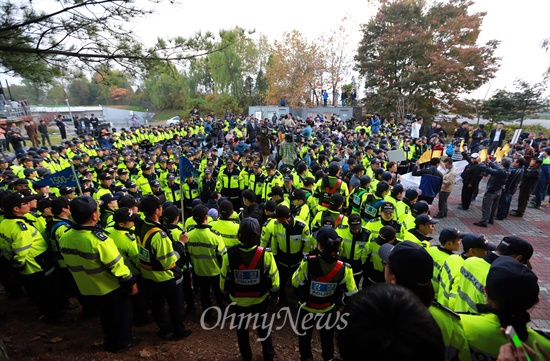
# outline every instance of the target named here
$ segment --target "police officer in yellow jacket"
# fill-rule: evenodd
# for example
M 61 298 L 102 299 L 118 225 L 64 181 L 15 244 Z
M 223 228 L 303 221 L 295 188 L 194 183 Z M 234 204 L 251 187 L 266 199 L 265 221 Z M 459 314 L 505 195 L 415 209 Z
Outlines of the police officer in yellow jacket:
M 237 236 L 239 228 L 239 222 L 232 218 L 233 212 L 233 205 L 229 200 L 225 200 L 220 202 L 218 207 L 219 215 L 218 219 L 210 223 L 212 230 L 219 232 L 224 242 L 225 247 L 228 248 L 239 244 L 240 242 Z
M 550 339 L 528 327 L 530 317 L 528 310 L 539 302 L 539 289 L 537 276 L 528 268 L 511 257 L 500 257 L 491 264 L 487 277 L 486 286 L 488 304 L 479 308 L 480 315 L 461 315 L 461 319 L 464 326 L 464 330 L 469 344 L 472 360 L 500 360 L 499 353 L 500 347 L 508 341 L 501 330 L 511 325 L 517 336 L 522 343 L 536 350 L 535 340 L 541 350 L 550 350 Z
M 438 220 L 434 219 L 430 216 L 426 214 L 421 214 L 416 217 L 415 222 L 415 228 L 409 229 L 402 238 L 405 240 L 411 241 L 426 248 L 430 248 L 430 241 L 433 239 L 429 235 L 433 234 L 435 230 L 435 226 L 438 222 Z
M 218 176 L 218 180 L 216 188 L 222 195 L 226 197 L 232 202 L 235 209 L 239 209 L 241 205 L 241 201 L 240 197 L 242 188 L 242 179 L 240 176 L 240 171 L 238 167 L 234 163 L 233 159 L 228 159 L 226 162 L 226 167 Z
M 461 276 L 458 281 L 457 297 L 454 306 L 454 310 L 458 312 L 465 312 L 478 313 L 478 304 L 484 304 L 486 299 L 485 286 L 488 272 L 491 264 L 500 256 L 509 256 L 515 258 L 521 263 L 529 265 L 529 261 L 533 254 L 533 248 L 531 244 L 522 238 L 515 236 L 508 236 L 503 238 L 494 251 L 487 254 L 482 258 L 472 257 L 467 259 L 463 264 L 460 272 Z
M 210 297 L 211 290 L 213 290 L 216 298 L 217 307 L 223 308 L 223 301 L 219 287 L 220 283 L 219 279 L 222 257 L 226 250 L 223 240 L 219 232 L 212 230 L 208 224 L 208 210 L 203 204 L 198 204 L 193 208 L 192 215 L 192 219 L 196 222 L 196 226 L 188 234 L 189 238 L 186 245 L 190 255 L 195 277 L 199 285 L 200 293 L 201 305 L 203 312 L 209 311 L 203 316 L 209 320 L 213 315 L 212 310 L 208 310 L 212 304 Z
M 60 238 L 60 249 L 67 266 L 71 272 L 86 303 L 98 309 L 104 337 L 104 346 L 108 352 L 120 352 L 137 345 L 141 340 L 132 338 L 131 327 L 132 311 L 130 295 L 134 295 L 138 293 L 135 277 L 124 263 L 123 259 L 114 242 L 101 228 L 95 227 L 100 218 L 96 201 L 88 196 L 80 196 L 70 202 L 70 211 L 76 224 Z
M 315 322 L 320 334 L 323 360 L 332 360 L 334 356 L 334 330 L 336 323 L 334 319 L 336 315 L 332 312 L 336 303 L 342 297 L 342 293 L 348 297 L 358 292 L 353 276 L 353 272 L 350 266 L 339 260 L 339 254 L 341 239 L 333 228 L 329 226 L 324 226 L 317 232 L 318 254 L 306 256 L 292 277 L 292 285 L 298 289 L 300 308 L 298 314 L 298 323 L 300 360 L 312 360 L 311 341 Z
M 433 287 L 431 281 L 433 273 L 433 261 L 431 257 L 423 247 L 411 241 L 398 242 L 397 245 L 385 244 L 380 247 L 379 254 L 381 258 L 385 263 L 385 279 L 387 283 L 396 284 L 406 287 L 418 296 L 422 303 L 426 306 L 441 330 L 445 347 L 445 360 L 470 360 L 470 355 L 468 351 L 468 343 L 465 338 L 464 330 L 458 315 L 434 301 Z
M 435 247 L 429 247 L 427 250 L 433 260 L 434 269 L 433 272 L 432 284 L 434 288 L 435 295 L 437 296 L 439 289 L 440 283 L 439 281 L 445 260 L 450 256 L 454 254 L 454 252 L 459 250 L 463 235 L 458 229 L 454 228 L 444 228 L 440 233 L 439 240 L 442 245 Z
M 305 255 L 314 250 L 313 242 L 308 225 L 302 221 L 292 217 L 290 209 L 285 206 L 278 206 L 275 210 L 275 216 L 276 220 L 269 226 L 264 227 L 262 234 L 262 244 L 270 244 L 274 254 L 280 274 L 281 286 L 281 304 L 287 305 L 287 297 L 285 288 L 287 283 Z
M 353 214 L 349 217 L 347 225 L 340 225 L 334 229 L 342 239 L 342 244 L 340 250 L 340 255 L 343 261 L 351 265 L 356 285 L 359 285 L 364 269 L 367 258 L 368 244 L 371 234 L 366 228 L 362 227 L 362 221 L 359 214 Z
M 229 248 L 227 253 L 223 257 L 220 281 L 220 288 L 223 294 L 234 303 L 233 310 L 236 315 L 247 315 L 252 317 L 256 315 L 261 318 L 267 317 L 268 302 L 270 297 L 274 303 L 278 303 L 279 285 L 279 275 L 275 261 L 270 249 L 259 247 L 261 228 L 259 222 L 254 218 L 244 218 L 240 224 L 238 232 L 239 245 Z M 237 338 L 242 359 L 246 361 L 252 360 L 252 352 L 249 342 L 249 326 L 246 322 L 237 326 Z M 271 332 L 268 322 L 257 328 L 258 336 L 261 340 L 264 360 L 273 360 L 275 353 L 272 343 Z
M 471 257 L 484 257 L 488 251 L 495 251 L 495 246 L 488 241 L 484 235 L 476 234 L 467 234 L 461 240 L 463 252 L 460 254 L 454 254 L 446 258 L 441 269 L 438 281 L 439 283 L 438 293 L 436 296 L 438 302 L 447 307 L 454 310 L 454 304 L 456 301 L 461 268 L 465 260 Z
M 138 246 L 143 277 L 151 288 L 152 296 L 152 316 L 160 329 L 157 335 L 163 339 L 180 340 L 186 338 L 191 334 L 191 330 L 185 328 L 183 321 L 184 313 L 184 305 L 183 290 L 180 285 L 183 279 L 181 269 L 175 264 L 180 256 L 174 249 L 173 242 L 166 229 L 159 221 L 162 214 L 162 203 L 159 198 L 151 195 L 143 198 L 140 203 L 140 210 L 147 218 L 142 222 L 137 222 L 135 231 L 138 241 Z M 169 316 L 166 315 L 165 302 L 169 306 Z M 177 243 L 181 240 L 173 240 Z
M 48 249 L 47 243 L 40 232 L 23 216 L 30 211 L 29 201 L 36 200 L 36 196 L 26 196 L 16 192 L 5 196 L 2 200 L 2 207 L 4 211 L 4 218 L 0 224 L 0 251 L 18 273 L 22 284 L 31 300 L 45 317 L 48 323 L 58 323 L 66 321 L 63 309 L 67 303 L 62 290 L 60 280 L 55 268 L 55 261 Z

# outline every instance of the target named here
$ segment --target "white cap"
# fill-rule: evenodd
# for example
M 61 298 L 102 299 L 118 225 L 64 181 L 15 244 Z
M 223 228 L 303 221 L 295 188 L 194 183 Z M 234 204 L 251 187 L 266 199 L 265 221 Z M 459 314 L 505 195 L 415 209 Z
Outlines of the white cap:
M 470 157 L 472 158 L 476 158 L 476 159 L 480 157 L 479 153 L 472 153 Z

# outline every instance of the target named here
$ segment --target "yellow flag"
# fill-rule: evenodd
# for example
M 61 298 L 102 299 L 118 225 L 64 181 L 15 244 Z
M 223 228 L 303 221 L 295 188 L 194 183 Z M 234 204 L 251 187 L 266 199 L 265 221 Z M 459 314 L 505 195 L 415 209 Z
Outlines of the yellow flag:
M 495 155 L 497 162 L 501 162 L 503 157 L 504 157 L 504 152 L 501 150 L 497 150 L 495 153 Z
M 481 150 L 479 154 L 480 156 L 480 161 L 484 162 L 487 158 L 488 153 L 488 149 L 484 149 L 482 150 Z
M 419 160 L 420 165 L 421 164 L 429 162 L 431 160 L 432 152 L 431 150 L 426 150 L 422 155 Z
M 433 150 L 432 153 L 432 158 L 440 158 L 442 156 L 443 152 L 442 150 Z
M 505 145 L 502 149 L 502 151 L 504 155 L 508 154 L 508 152 L 512 149 L 507 145 L 509 144 L 505 144 Z
M 459 149 L 461 153 L 464 152 L 464 146 L 463 148 L 464 144 L 464 139 L 462 139 L 460 145 Z

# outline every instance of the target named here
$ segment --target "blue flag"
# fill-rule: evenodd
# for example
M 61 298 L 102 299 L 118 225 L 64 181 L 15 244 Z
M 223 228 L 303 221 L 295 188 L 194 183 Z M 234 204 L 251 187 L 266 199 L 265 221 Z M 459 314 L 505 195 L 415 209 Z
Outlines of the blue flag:
M 68 167 L 63 170 L 50 175 L 39 181 L 33 183 L 42 186 L 49 186 L 62 187 L 66 186 L 73 187 L 77 187 L 78 185 L 77 180 L 71 168 L 72 167 Z
M 186 157 L 180 156 L 180 177 L 181 183 L 183 183 L 187 177 L 191 176 L 196 177 L 198 177 L 198 173 L 196 169 L 195 169 L 193 165 Z

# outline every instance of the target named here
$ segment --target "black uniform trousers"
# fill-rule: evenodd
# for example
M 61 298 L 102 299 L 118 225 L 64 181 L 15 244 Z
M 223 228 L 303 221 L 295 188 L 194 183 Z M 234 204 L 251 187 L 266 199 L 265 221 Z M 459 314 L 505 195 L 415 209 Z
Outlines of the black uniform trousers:
M 98 310 L 104 338 L 104 346 L 107 351 L 113 351 L 120 347 L 129 343 L 132 341 L 132 306 L 131 297 L 126 289 L 119 287 L 119 288 L 105 295 L 97 296 L 83 296 L 86 303 Z
M 298 320 L 299 344 L 300 360 L 303 361 L 313 360 L 311 345 L 313 330 L 317 328 L 319 331 L 322 349 L 322 357 L 324 361 L 332 360 L 334 357 L 334 334 L 335 314 L 333 310 L 323 313 L 317 313 L 313 314 L 315 317 L 308 316 L 308 320 L 304 320 L 306 316 L 311 313 L 300 307 L 298 314 Z
M 210 307 L 212 306 L 210 295 L 210 291 L 213 290 L 216 300 L 216 304 L 219 308 L 224 309 L 223 298 L 220 289 L 220 284 L 219 275 L 215 276 L 196 276 L 200 291 L 200 298 L 202 310 L 204 312 Z M 212 315 L 212 312 L 208 313 Z
M 282 306 L 287 306 L 289 302 L 287 292 L 287 285 L 291 279 L 294 273 L 297 269 L 299 265 L 291 266 L 287 266 L 277 262 L 277 266 L 279 271 L 280 283 L 280 302 Z
M 160 334 L 166 336 L 171 333 L 175 337 L 183 335 L 186 329 L 183 322 L 184 316 L 184 303 L 183 290 L 181 286 L 182 279 L 180 278 L 178 284 L 174 278 L 163 282 L 147 281 L 151 290 L 152 306 L 152 315 L 154 320 L 160 329 Z M 166 303 L 168 306 L 168 316 L 165 310 Z
M 67 298 L 65 297 L 61 280 L 57 271 L 53 271 L 53 273 L 47 275 L 43 272 L 40 272 L 29 275 L 24 275 L 20 276 L 20 280 L 30 299 L 37 307 L 42 314 L 46 317 L 47 322 L 58 322 L 64 315 L 64 309 L 67 304 Z
M 461 195 L 461 200 L 462 208 L 466 210 L 469 209 L 470 205 L 472 201 L 474 192 L 477 187 L 474 186 L 476 185 L 472 185 L 472 187 L 468 187 L 468 184 L 464 183 L 462 188 Z
M 249 328 L 257 325 L 256 330 L 259 338 L 262 339 L 262 347 L 263 359 L 267 361 L 275 359 L 275 351 L 272 343 L 272 339 L 268 324 L 266 321 L 265 325 L 262 317 L 267 317 L 268 303 L 267 297 L 262 303 L 246 307 L 236 306 L 238 305 L 231 306 L 231 309 L 236 316 L 236 323 L 238 323 L 237 334 L 238 343 L 241 356 L 244 361 L 248 361 L 252 360 L 252 352 L 249 340 Z M 248 315 L 248 318 L 243 318 L 244 320 L 249 319 L 252 321 L 248 322 L 239 322 L 239 315 Z M 253 315 L 258 315 L 257 321 L 255 323 L 254 320 Z

